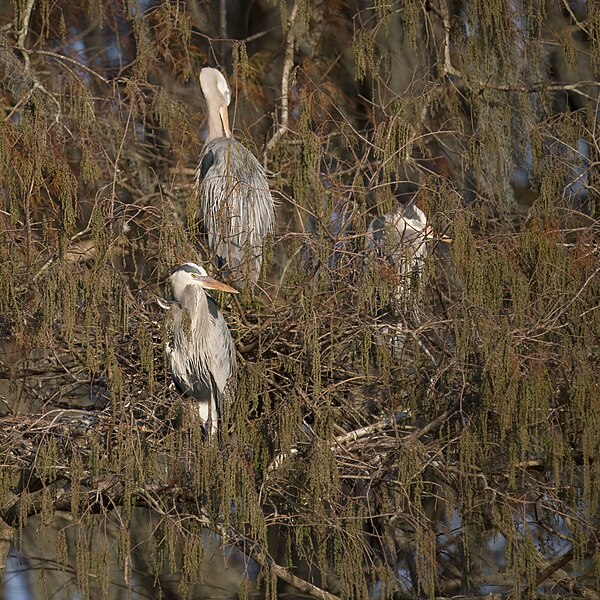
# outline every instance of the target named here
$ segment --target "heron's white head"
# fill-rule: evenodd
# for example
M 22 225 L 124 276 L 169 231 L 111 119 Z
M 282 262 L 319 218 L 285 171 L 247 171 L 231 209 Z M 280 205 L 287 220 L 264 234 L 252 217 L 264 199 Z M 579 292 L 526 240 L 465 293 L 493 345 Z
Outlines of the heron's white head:
M 427 238 L 432 237 L 432 231 L 431 227 L 427 225 L 427 220 L 425 215 L 420 208 L 413 204 L 401 205 L 395 214 L 394 223 L 401 236 L 410 238 L 420 236 Z
M 223 130 L 223 135 L 230 138 L 231 132 L 229 128 L 227 108 L 231 100 L 231 91 L 225 78 L 219 70 L 210 67 L 206 67 L 201 69 L 199 77 L 202 95 L 207 107 L 210 119 L 210 112 L 218 112 Z
M 209 276 L 204 268 L 192 262 L 180 265 L 174 269 L 169 279 L 174 300 L 180 302 L 187 287 L 191 285 L 205 290 L 212 289 L 230 293 L 238 293 L 238 291 L 226 284 L 218 281 Z
M 214 98 L 215 94 L 220 94 L 222 102 L 227 106 L 229 106 L 231 99 L 231 91 L 225 78 L 219 70 L 210 67 L 206 67 L 201 69 L 199 77 L 202 90 L 205 96 L 210 95 Z

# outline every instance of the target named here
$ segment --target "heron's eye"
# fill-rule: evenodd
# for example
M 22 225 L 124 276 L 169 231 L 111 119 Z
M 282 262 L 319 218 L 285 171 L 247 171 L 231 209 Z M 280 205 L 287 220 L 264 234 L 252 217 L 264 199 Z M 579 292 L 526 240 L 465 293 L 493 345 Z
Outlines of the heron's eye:
M 192 278 L 196 278 L 198 277 L 197 274 L 193 273 L 191 274 Z

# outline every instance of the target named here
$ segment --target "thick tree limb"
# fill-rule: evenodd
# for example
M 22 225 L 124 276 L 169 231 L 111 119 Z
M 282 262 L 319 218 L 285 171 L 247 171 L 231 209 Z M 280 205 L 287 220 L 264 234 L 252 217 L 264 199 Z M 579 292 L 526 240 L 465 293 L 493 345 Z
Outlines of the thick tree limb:
M 29 31 L 29 24 L 33 7 L 35 0 L 28 0 L 24 7 L 21 15 L 21 22 L 17 34 L 16 45 L 22 52 L 27 70 L 29 67 L 29 58 L 25 50 L 25 40 Z

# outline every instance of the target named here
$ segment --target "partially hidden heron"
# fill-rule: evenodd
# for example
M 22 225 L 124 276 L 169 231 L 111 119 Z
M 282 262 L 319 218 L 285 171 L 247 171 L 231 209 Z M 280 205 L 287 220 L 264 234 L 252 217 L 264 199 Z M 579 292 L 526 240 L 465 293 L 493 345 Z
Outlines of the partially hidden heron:
M 223 413 L 223 394 L 228 382 L 236 370 L 235 346 L 227 324 L 215 301 L 207 294 L 206 290 L 217 290 L 229 293 L 239 293 L 235 289 L 210 277 L 203 267 L 191 262 L 180 265 L 174 269 L 169 279 L 172 292 L 172 302 L 158 301 L 163 308 L 168 308 L 172 313 L 168 323 L 170 339 L 167 345 L 167 351 L 174 383 L 181 393 L 195 400 L 199 406 L 200 419 L 211 434 L 216 433 Z
M 260 274 L 262 259 L 262 245 L 264 237 L 272 230 L 274 223 L 274 203 L 263 167 L 250 151 L 233 138 L 229 125 L 227 108 L 231 100 L 231 91 L 224 76 L 217 69 L 205 67 L 200 71 L 199 80 L 208 123 L 208 133 L 196 172 L 196 194 L 209 248 L 216 255 L 218 268 L 223 268 L 236 280 L 244 279 L 256 283 Z
M 402 204 L 393 212 L 375 217 L 369 225 L 366 236 L 365 247 L 368 255 L 383 260 L 390 271 L 393 283 L 393 302 L 396 308 L 407 298 L 413 288 L 415 282 L 421 274 L 427 254 L 427 241 L 433 237 L 432 227 L 428 226 L 426 217 L 422 210 L 414 204 Z

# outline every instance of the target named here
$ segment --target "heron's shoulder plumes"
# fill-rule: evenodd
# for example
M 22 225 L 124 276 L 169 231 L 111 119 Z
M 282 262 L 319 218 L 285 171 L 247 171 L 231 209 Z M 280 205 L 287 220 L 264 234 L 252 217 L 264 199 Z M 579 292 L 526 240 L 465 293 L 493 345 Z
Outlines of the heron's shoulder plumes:
M 237 270 L 244 261 L 252 261 L 256 264 L 250 268 L 257 279 L 260 269 L 261 244 L 264 237 L 272 230 L 274 222 L 274 203 L 263 167 L 249 149 L 235 139 L 223 137 L 208 141 L 203 150 L 196 173 L 196 193 L 204 220 L 209 246 L 230 268 Z
M 208 133 L 196 172 L 195 198 L 199 201 L 201 218 L 203 222 L 209 248 L 215 253 L 220 266 L 224 266 L 239 280 L 238 274 L 245 273 L 256 283 L 261 270 L 263 238 L 272 230 L 274 221 L 274 203 L 263 167 L 250 150 L 233 138 L 228 122 L 227 108 L 231 95 L 225 79 L 217 69 L 205 68 L 200 71 L 200 83 L 207 113 Z
M 205 178 L 212 168 L 214 173 L 226 174 L 235 180 L 249 184 L 254 184 L 258 190 L 263 188 L 270 194 L 264 168 L 250 150 L 237 140 L 231 137 L 229 138 L 218 138 L 207 142 L 202 152 L 196 175 L 198 182 Z

